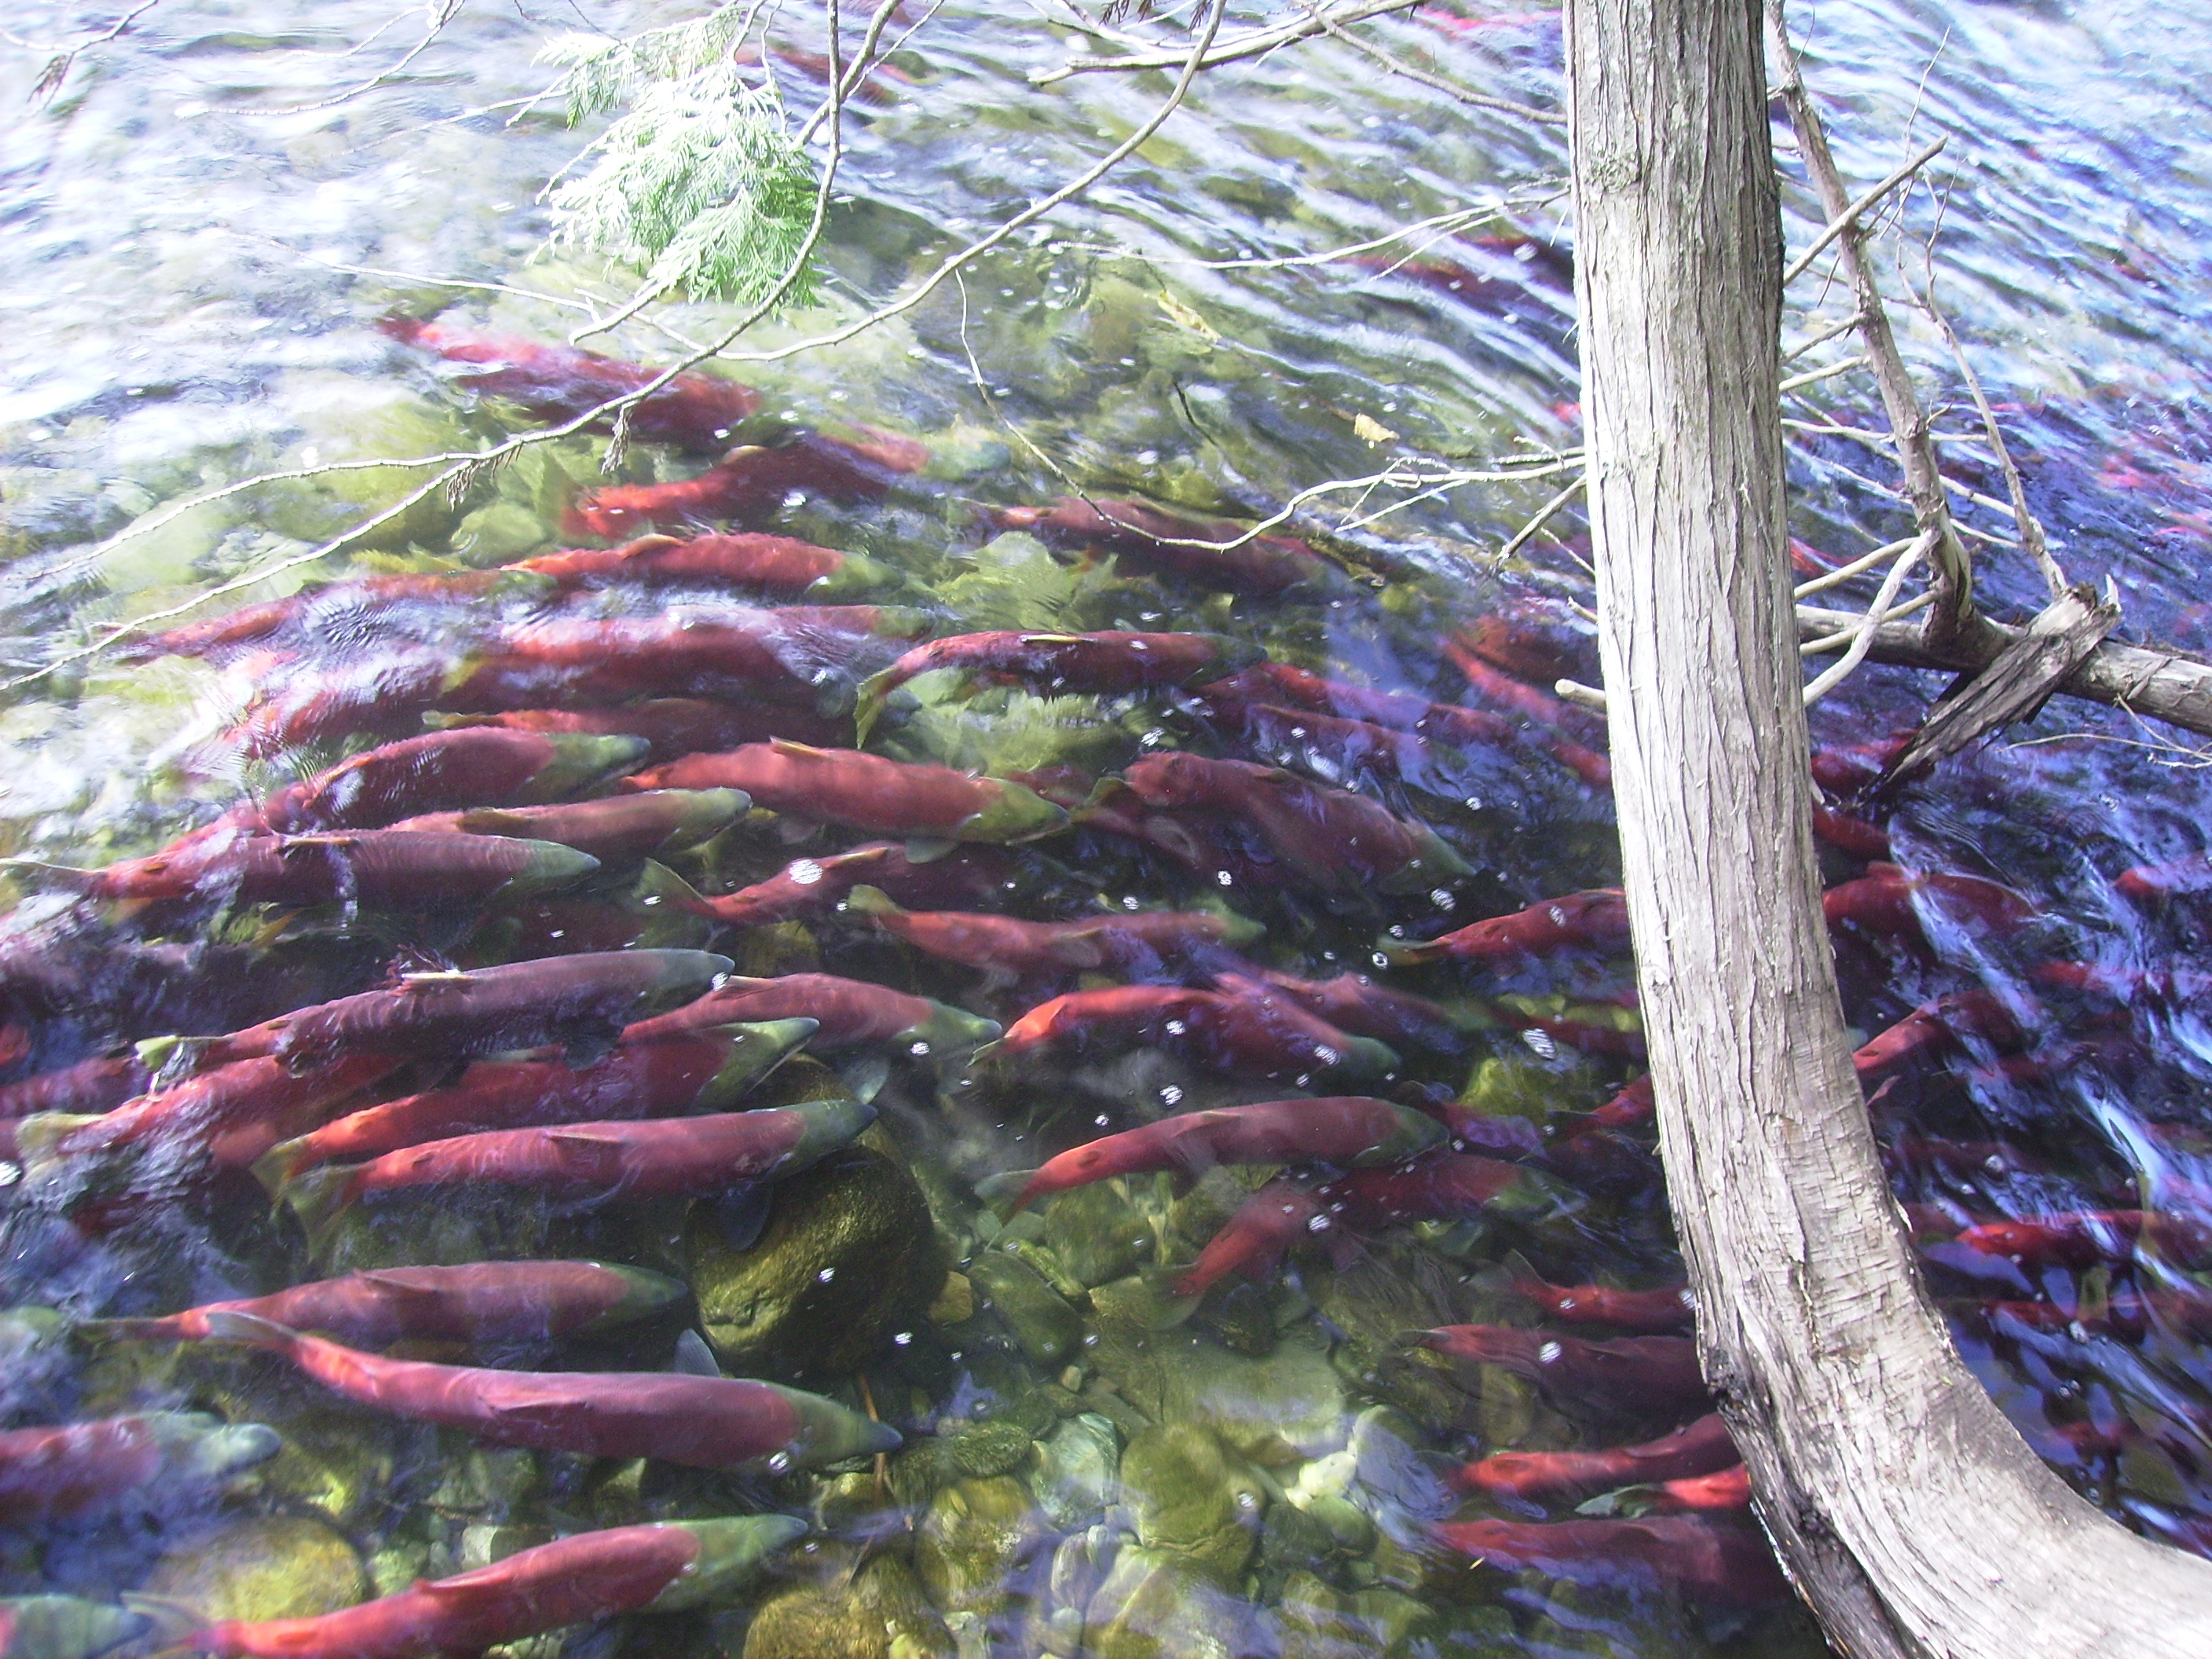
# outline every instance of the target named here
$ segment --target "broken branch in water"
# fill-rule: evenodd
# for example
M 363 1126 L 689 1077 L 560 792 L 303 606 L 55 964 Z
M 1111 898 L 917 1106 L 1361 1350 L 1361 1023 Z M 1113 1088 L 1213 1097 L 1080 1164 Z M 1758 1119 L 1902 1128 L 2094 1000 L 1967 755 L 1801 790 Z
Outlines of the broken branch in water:
M 2108 586 L 2107 600 L 2100 605 L 2087 586 L 2064 592 L 2021 632 L 1957 696 L 1938 704 L 1903 753 L 1892 762 L 1874 785 L 1876 793 L 1915 774 L 2001 726 L 2032 717 L 2109 634 L 2119 619 L 2119 605 Z M 1869 635 L 1880 622 L 1869 614 Z

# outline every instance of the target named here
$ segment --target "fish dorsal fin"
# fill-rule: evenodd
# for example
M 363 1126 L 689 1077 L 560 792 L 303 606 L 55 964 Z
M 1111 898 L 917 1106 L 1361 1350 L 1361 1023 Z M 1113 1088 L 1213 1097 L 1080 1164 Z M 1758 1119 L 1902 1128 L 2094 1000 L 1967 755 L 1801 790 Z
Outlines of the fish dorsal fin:
M 1079 643 L 1084 636 L 1079 635 L 1058 633 L 1021 634 L 1019 642 L 1024 645 L 1049 645 Z
M 517 833 L 529 827 L 526 821 L 507 810 L 497 808 L 475 808 L 464 811 L 458 817 L 459 826 L 465 833 L 481 835 Z
M 397 1299 L 434 1298 L 441 1293 L 434 1286 L 420 1282 L 422 1269 L 392 1268 L 364 1271 L 356 1275 L 358 1279 L 384 1295 Z
M 814 758 L 832 758 L 836 751 L 779 737 L 771 737 L 769 745 L 775 752 Z
M 624 1145 L 617 1135 L 571 1129 L 549 1132 L 546 1138 L 565 1168 L 580 1172 L 611 1172 L 618 1170 Z

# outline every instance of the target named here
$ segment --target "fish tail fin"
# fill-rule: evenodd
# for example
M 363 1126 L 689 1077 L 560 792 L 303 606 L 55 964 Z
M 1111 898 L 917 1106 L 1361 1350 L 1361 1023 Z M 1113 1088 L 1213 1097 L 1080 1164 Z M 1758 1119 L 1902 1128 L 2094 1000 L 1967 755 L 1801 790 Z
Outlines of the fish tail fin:
M 208 1340 L 233 1343 L 282 1352 L 289 1350 L 298 1340 L 297 1334 L 265 1318 L 233 1310 L 210 1310 L 205 1316 Z
M 902 914 L 902 908 L 881 889 L 864 884 L 853 887 L 846 896 L 845 905 L 852 911 L 866 915 L 884 915 Z
M 146 1659 L 176 1659 L 207 1651 L 191 1640 L 210 1624 L 199 1609 L 180 1598 L 143 1592 L 125 1592 L 118 1598 L 123 1607 L 145 1622 L 135 1640 L 142 1640 L 152 1645 Z
M 91 891 L 97 881 L 100 872 L 56 864 L 27 857 L 12 856 L 0 859 L 0 870 L 33 873 L 53 884 L 81 894 Z
M 1017 1170 L 991 1176 L 976 1185 L 977 1194 L 1004 1220 L 1024 1209 L 1034 1198 L 1042 1194 L 1033 1191 L 1038 1170 Z
M 280 1200 L 303 1171 L 314 1166 L 317 1160 L 308 1136 L 301 1136 L 279 1143 L 252 1164 L 252 1172 L 274 1200 Z
M 855 747 L 865 747 L 872 727 L 880 714 L 888 695 L 900 683 L 895 664 L 868 678 L 857 688 L 853 714 L 855 730 Z
M 274 1195 L 277 1202 L 290 1207 L 306 1233 L 312 1254 L 321 1255 L 339 1220 L 353 1200 L 350 1166 L 326 1164 L 300 1171 L 281 1185 Z
M 1520 1250 L 1515 1249 L 1509 1252 L 1501 1263 L 1506 1273 L 1508 1285 L 1515 1293 L 1537 1300 L 1542 1292 L 1550 1289 L 1549 1284 L 1538 1274 Z

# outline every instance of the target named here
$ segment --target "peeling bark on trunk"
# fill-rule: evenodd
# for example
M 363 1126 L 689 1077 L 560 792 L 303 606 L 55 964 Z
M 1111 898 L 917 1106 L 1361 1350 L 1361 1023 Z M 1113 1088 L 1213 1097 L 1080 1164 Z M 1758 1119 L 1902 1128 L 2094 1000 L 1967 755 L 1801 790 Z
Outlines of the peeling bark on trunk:
M 2212 1655 L 2212 1565 L 2130 1534 L 2075 1495 L 2031 1454 L 1960 1360 L 1923 1289 L 1878 1161 L 1844 1032 L 1810 832 L 1806 727 L 1784 532 L 1783 459 L 1777 401 L 1780 239 L 1756 0 L 1567 0 L 1567 33 L 1589 480 L 1619 821 L 1669 1191 L 1698 1298 L 1705 1367 L 1753 1471 L 1761 1516 L 1832 1639 L 1848 1655 L 1984 1659 Z

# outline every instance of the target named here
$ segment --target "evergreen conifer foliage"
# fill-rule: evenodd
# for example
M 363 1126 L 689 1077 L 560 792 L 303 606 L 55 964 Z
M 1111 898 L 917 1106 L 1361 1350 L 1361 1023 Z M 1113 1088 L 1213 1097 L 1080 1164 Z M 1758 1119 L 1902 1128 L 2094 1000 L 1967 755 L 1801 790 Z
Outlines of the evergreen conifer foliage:
M 571 121 L 628 106 L 581 155 L 589 171 L 549 186 L 555 241 L 592 251 L 641 270 L 647 292 L 752 304 L 768 295 L 804 256 L 817 187 L 814 171 L 795 143 L 775 81 L 763 72 L 751 81 L 738 60 L 756 8 L 734 3 L 701 17 L 618 40 L 577 35 L 555 41 L 543 57 L 564 67 Z M 786 298 L 801 304 L 811 298 L 811 279 L 803 270 Z

